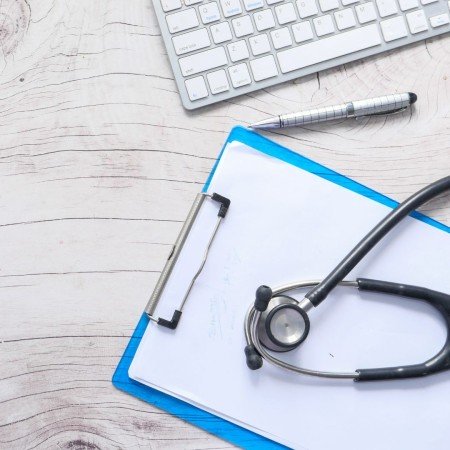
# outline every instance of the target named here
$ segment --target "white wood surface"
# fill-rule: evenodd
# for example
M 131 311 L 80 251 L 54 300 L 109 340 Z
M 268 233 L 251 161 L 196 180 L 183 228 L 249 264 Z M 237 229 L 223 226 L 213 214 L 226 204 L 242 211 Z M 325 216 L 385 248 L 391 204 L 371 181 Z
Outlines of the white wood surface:
M 230 127 L 265 118 L 269 114 L 394 92 L 413 91 L 420 97 L 414 112 L 395 117 L 346 122 L 332 126 L 319 126 L 272 135 L 277 141 L 399 200 L 422 186 L 450 172 L 450 37 L 439 38 L 382 56 L 342 67 L 191 113 L 182 109 L 150 0 L 0 0 L 0 449 L 71 449 L 147 448 L 158 449 L 225 449 L 233 446 L 114 389 L 110 380 L 195 195 L 204 182 Z M 432 216 L 450 225 L 449 197 L 431 203 L 424 210 Z

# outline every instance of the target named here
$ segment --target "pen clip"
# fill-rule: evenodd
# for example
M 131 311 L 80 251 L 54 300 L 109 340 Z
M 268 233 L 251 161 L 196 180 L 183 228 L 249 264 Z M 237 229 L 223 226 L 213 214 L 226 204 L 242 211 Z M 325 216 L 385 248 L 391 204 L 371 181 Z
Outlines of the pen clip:
M 404 111 L 409 107 L 406 106 L 404 107 L 398 108 L 394 110 L 390 111 L 374 113 L 361 116 L 357 117 L 357 119 L 358 119 L 375 116 L 387 116 L 394 115 L 400 113 Z

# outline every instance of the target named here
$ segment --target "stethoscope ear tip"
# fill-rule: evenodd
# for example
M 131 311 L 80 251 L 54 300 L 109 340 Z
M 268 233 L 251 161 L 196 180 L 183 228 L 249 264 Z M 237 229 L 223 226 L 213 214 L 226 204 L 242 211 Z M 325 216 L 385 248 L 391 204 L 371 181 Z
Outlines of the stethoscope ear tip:
M 256 291 L 255 297 L 255 301 L 254 306 L 257 311 L 264 312 L 267 308 L 270 301 L 272 297 L 273 293 L 271 288 L 267 286 L 263 285 L 260 285 Z
M 246 357 L 246 362 L 249 369 L 253 370 L 257 370 L 261 368 L 263 364 L 263 360 L 261 356 L 252 344 L 248 344 L 244 349 Z

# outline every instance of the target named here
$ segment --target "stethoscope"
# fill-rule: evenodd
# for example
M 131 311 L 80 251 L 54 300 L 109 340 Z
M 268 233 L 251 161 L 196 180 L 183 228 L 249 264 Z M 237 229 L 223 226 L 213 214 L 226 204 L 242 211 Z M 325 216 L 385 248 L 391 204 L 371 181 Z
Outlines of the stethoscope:
M 247 344 L 245 350 L 247 366 L 254 371 L 261 368 L 264 360 L 278 367 L 297 373 L 322 377 L 352 379 L 356 381 L 368 381 L 409 378 L 429 375 L 444 370 L 450 369 L 450 295 L 422 287 L 362 278 L 351 281 L 343 280 L 375 245 L 404 218 L 416 209 L 435 197 L 450 190 L 450 175 L 433 183 L 414 194 L 394 209 L 371 230 L 331 272 L 323 281 L 301 281 L 273 289 L 264 285 L 257 288 L 255 301 L 246 314 L 244 330 Z M 349 372 L 331 372 L 307 369 L 285 362 L 273 354 L 291 351 L 300 346 L 308 336 L 310 328 L 309 311 L 318 306 L 337 285 L 347 288 L 356 288 L 360 291 L 368 291 L 422 300 L 434 306 L 443 316 L 447 327 L 447 336 L 445 344 L 437 354 L 423 363 L 403 366 L 368 369 L 359 369 Z M 285 294 L 300 288 L 309 289 L 303 299 L 299 301 Z

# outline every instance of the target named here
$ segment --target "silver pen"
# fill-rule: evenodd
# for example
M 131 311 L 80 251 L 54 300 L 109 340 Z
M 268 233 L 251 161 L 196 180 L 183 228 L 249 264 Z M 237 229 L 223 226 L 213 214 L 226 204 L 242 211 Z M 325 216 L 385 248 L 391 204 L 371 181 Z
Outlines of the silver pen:
M 249 126 L 255 129 L 269 129 L 302 126 L 317 123 L 350 118 L 364 117 L 378 115 L 385 115 L 394 114 L 403 111 L 417 101 L 417 95 L 413 93 L 404 93 L 383 96 L 364 100 L 360 100 L 327 107 L 276 116 L 255 123 Z

